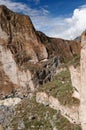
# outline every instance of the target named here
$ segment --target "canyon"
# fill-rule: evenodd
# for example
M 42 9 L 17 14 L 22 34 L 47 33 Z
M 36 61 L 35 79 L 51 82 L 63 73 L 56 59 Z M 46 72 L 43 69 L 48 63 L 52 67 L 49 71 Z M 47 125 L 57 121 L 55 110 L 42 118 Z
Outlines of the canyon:
M 86 105 L 86 96 L 85 92 L 86 79 L 85 81 L 86 73 L 86 31 L 83 32 L 81 36 L 79 41 L 75 40 L 66 40 L 58 38 L 54 38 L 46 36 L 46 35 L 39 31 L 36 31 L 31 20 L 28 16 L 16 13 L 10 10 L 4 5 L 0 5 L 0 126 L 0 130 L 37 130 L 42 130 L 46 129 L 51 130 L 86 130 L 86 115 L 85 111 Z M 41 117 L 43 117 L 43 121 Z

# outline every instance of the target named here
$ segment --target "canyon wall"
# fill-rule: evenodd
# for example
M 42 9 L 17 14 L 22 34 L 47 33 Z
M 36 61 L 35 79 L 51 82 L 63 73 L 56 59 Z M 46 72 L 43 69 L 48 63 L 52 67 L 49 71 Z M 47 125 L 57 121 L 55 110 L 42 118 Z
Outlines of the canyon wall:
M 85 79 L 86 75 L 86 48 L 85 50 L 86 42 L 86 36 L 85 31 L 82 35 L 82 46 L 80 46 L 80 42 L 74 41 L 65 40 L 58 38 L 52 38 L 47 36 L 41 32 L 37 31 L 36 30 L 33 25 L 29 17 L 25 15 L 21 15 L 13 12 L 6 7 L 4 6 L 0 6 L 0 99 L 6 99 L 1 101 L 0 102 L 1 106 L 5 105 L 8 106 L 15 105 L 15 104 L 20 102 L 24 97 L 27 97 L 35 91 L 39 86 L 42 87 L 46 83 L 50 81 L 52 81 L 54 75 L 60 71 L 59 67 L 63 62 L 66 66 L 66 62 L 67 63 L 78 55 L 80 55 L 80 51 L 81 49 L 81 53 L 80 68 L 75 68 L 72 66 L 70 66 L 71 78 L 74 91 L 73 97 L 80 99 L 79 120 L 78 119 L 78 108 L 75 110 L 71 111 L 71 108 L 65 107 L 61 105 L 60 106 L 57 98 L 56 100 L 53 96 L 48 97 L 48 102 L 49 101 L 47 105 L 57 110 L 60 110 L 63 115 L 71 121 L 72 119 L 72 123 L 76 122 L 78 124 L 80 120 L 80 122 L 83 130 L 86 130 L 86 112 L 85 114 L 86 106 L 86 95 L 85 97 L 86 81 Z M 41 100 L 43 96 L 44 95 L 38 96 Z M 44 96 L 45 100 L 47 99 L 47 96 Z M 71 113 L 75 111 L 76 111 L 73 115 Z M 5 113 L 4 116 L 5 118 Z
M 79 66 L 75 68 L 73 67 L 75 66 L 70 66 L 69 69 L 71 74 L 71 78 L 72 84 L 74 88 L 74 93 L 76 93 L 74 96 L 80 100 L 79 114 L 79 118 L 82 128 L 82 130 L 86 130 L 86 32 L 85 30 L 82 34 L 81 39 L 81 45 L 80 60 L 80 66 Z
M 80 43 L 75 41 L 70 41 L 57 38 L 52 38 L 48 37 L 42 33 L 37 31 L 35 29 L 29 16 L 18 14 L 10 10 L 5 6 L 1 5 L 3 6 L 0 6 L 0 76 L 0 97 L 1 99 L 6 97 L 13 96 L 20 96 L 21 98 L 25 97 L 37 87 L 44 84 L 45 82 L 50 81 L 55 74 L 58 66 L 61 62 L 65 62 L 65 60 L 67 60 L 72 59 L 76 54 L 77 56 L 80 52 Z
M 81 54 L 80 65 L 81 79 L 80 95 L 80 103 L 81 101 L 80 105 L 80 109 L 79 113 L 82 129 L 82 130 L 86 130 L 86 31 L 84 31 L 82 35 L 81 42 Z

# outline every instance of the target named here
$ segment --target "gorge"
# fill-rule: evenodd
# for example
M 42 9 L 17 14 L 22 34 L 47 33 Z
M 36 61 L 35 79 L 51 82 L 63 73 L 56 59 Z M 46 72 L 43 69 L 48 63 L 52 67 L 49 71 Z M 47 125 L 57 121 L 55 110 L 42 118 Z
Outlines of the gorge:
M 73 40 L 66 40 L 58 38 L 54 38 L 46 36 L 46 35 L 39 31 L 36 31 L 29 17 L 29 16 L 18 14 L 10 10 L 4 5 L 0 5 L 0 126 L 0 130 L 41 130 L 47 129 L 50 130 L 86 130 L 86 115 L 85 111 L 86 105 L 86 96 L 85 92 L 86 79 L 85 81 L 86 73 L 86 31 L 83 32 L 79 41 Z

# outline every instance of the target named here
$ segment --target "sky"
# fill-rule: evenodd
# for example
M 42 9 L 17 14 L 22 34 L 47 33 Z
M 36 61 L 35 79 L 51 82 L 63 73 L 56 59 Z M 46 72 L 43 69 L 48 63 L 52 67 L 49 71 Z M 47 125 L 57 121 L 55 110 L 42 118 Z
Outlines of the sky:
M 70 39 L 70 40 L 75 38 L 79 36 L 86 28 L 86 0 L 0 0 L 0 5 L 5 5 L 10 9 L 16 12 L 30 16 L 31 19 L 36 29 L 37 30 L 41 31 L 47 35 L 51 37 L 57 37 L 65 39 Z

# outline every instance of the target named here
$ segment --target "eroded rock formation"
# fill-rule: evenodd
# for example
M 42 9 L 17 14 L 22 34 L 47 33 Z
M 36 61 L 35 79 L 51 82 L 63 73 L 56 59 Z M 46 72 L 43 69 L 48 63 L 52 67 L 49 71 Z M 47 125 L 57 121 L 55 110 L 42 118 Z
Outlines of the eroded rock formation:
M 84 31 L 82 35 L 81 42 L 81 56 L 80 65 L 81 79 L 80 95 L 80 102 L 81 100 L 80 109 L 80 119 L 82 127 L 82 130 L 86 130 L 86 31 Z
M 72 65 L 70 68 L 71 76 L 72 84 L 75 89 L 75 93 L 76 91 L 77 93 L 78 94 L 74 95 L 77 99 L 78 97 L 80 101 L 79 114 L 79 118 L 82 128 L 82 130 L 86 130 L 86 32 L 85 30 L 82 34 L 81 39 L 81 45 L 80 60 L 80 66 L 76 68 L 75 69 Z
M 12 108 L 18 103 L 25 97 L 27 97 L 31 98 L 34 92 L 36 94 L 36 89 L 36 88 L 43 87 L 42 85 L 49 81 L 53 80 L 53 76 L 61 71 L 62 70 L 58 68 L 61 64 L 62 63 L 68 63 L 68 61 L 72 59 L 78 55 L 80 55 L 80 42 L 74 41 L 65 40 L 57 38 L 51 38 L 42 33 L 43 32 L 36 31 L 29 17 L 25 15 L 21 15 L 13 12 L 6 7 L 4 6 L 0 6 L 0 100 L 3 99 L 5 100 L 0 101 L 0 123 L 5 124 L 5 129 L 8 125 L 9 130 L 10 121 L 8 119 L 11 112 L 12 119 L 13 118 L 15 118 L 15 112 L 16 108 Z M 62 114 L 63 115 L 69 119 L 72 123 L 77 122 L 75 123 L 79 123 L 78 116 L 78 110 L 77 106 L 75 111 L 74 107 L 72 110 L 67 107 L 61 106 L 58 100 L 51 96 L 49 98 L 45 93 L 44 97 L 41 97 L 39 92 L 38 95 L 39 94 L 36 98 L 40 98 L 40 100 L 45 98 L 47 105 L 48 105 L 56 110 L 60 110 Z M 78 92 L 79 94 L 81 88 L 77 86 L 80 75 L 79 75 L 77 80 L 76 78 L 78 74 L 76 69 L 74 68 L 70 68 L 70 70 L 75 70 L 71 74 L 71 80 L 73 80 L 72 84 Z M 85 66 L 85 65 L 81 59 L 81 70 L 83 70 Z M 81 56 L 84 61 L 85 56 L 82 49 Z M 80 124 L 84 124 L 82 117 L 84 113 L 82 111 L 80 119 L 82 119 L 82 123 Z M 82 89 L 85 85 L 85 81 L 83 84 L 80 82 L 79 86 L 82 85 Z M 81 103 L 81 110 L 83 106 L 83 105 L 82 101 L 83 97 L 82 96 Z M 86 73 L 81 71 L 81 75 L 83 75 Z M 64 79 L 62 79 L 63 81 L 62 83 L 64 84 Z M 70 113 L 75 112 L 73 115 Z M 81 91 L 82 94 L 85 91 Z M 84 80 L 82 77 L 81 81 Z M 65 69 L 65 67 L 64 67 L 61 69 Z M 20 104 L 21 104 L 22 107 L 22 101 Z M 27 102 L 25 105 L 27 106 Z M 22 125 L 21 123 L 18 125 Z M 45 105 L 45 100 L 44 103 Z M 12 103 L 15 102 L 14 104 Z M 22 110 L 23 106 L 21 109 Z
M 34 91 L 34 88 L 39 85 L 51 80 L 53 75 L 55 74 L 56 70 L 57 67 L 60 62 L 66 62 L 66 60 L 68 60 L 72 58 L 80 52 L 80 43 L 75 41 L 70 41 L 57 38 L 50 38 L 43 34 L 44 33 L 38 32 L 36 31 L 29 17 L 27 16 L 18 14 L 11 11 L 4 6 L 0 6 L 0 59 L 1 67 L 0 65 L 1 70 L 1 74 L 3 77 L 4 83 L 3 88 L 2 86 L 3 82 L 1 76 L 0 85 L 0 97 L 2 98 L 10 95 L 23 97 L 28 95 L 29 91 Z M 5 88 L 7 91 L 4 92 Z M 5 75 L 6 79 L 4 79 Z M 5 81 L 7 80 L 8 82 Z

